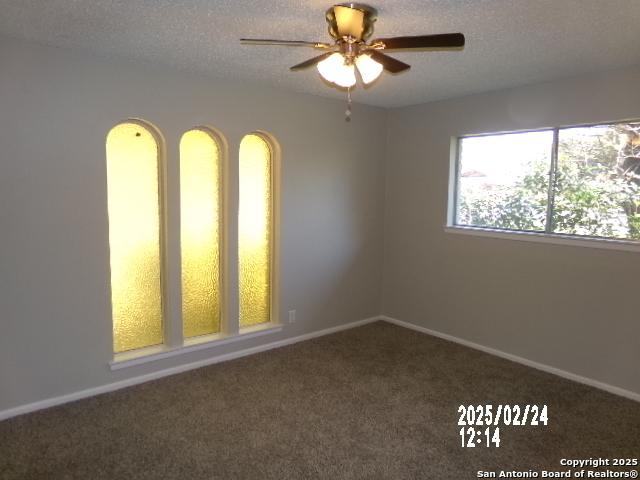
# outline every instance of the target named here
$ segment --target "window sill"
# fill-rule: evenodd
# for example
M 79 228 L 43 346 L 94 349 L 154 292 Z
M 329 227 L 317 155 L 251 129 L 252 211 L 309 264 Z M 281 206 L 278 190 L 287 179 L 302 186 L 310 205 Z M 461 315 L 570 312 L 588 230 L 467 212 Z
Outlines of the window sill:
M 180 355 L 216 347 L 243 340 L 280 332 L 283 328 L 282 324 L 267 323 L 241 329 L 239 333 L 230 335 L 221 333 L 186 339 L 181 347 L 170 347 L 163 345 L 154 346 L 121 353 L 114 355 L 114 359 L 108 364 L 112 371 L 130 367 Z
M 623 240 L 583 237 L 576 237 L 568 235 L 530 232 L 511 231 L 478 227 L 461 226 L 445 226 L 444 229 L 446 233 L 460 234 L 492 238 L 541 243 L 603 249 L 640 252 L 640 242 Z

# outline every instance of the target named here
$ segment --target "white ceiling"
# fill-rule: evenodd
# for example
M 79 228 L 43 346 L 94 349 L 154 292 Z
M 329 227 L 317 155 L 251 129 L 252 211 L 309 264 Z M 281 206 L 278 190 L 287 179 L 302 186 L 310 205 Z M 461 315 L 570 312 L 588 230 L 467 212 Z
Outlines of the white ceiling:
M 377 0 L 369 0 L 380 11 L 374 37 L 456 32 L 463 32 L 468 40 L 464 51 L 419 53 L 402 52 L 393 55 L 412 66 L 412 70 L 395 76 L 386 74 L 368 90 L 358 89 L 354 94 L 354 101 L 387 107 L 402 106 L 603 70 L 640 65 L 640 0 Z M 302 72 L 289 72 L 288 67 L 319 53 L 309 48 L 240 45 L 238 38 L 245 37 L 329 41 L 324 14 L 332 0 L 190 0 L 0 0 L 0 33 L 63 47 L 79 48 L 108 55 L 203 72 L 219 78 L 265 83 L 280 88 L 319 95 L 342 98 L 344 93 L 326 86 L 313 68 Z

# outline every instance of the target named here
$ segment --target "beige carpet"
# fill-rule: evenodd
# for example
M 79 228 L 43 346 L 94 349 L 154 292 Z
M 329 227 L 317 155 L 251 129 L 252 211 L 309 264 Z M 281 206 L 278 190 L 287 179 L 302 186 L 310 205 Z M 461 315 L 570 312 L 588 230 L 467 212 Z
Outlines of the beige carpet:
M 309 478 L 472 479 L 478 470 L 559 468 L 560 458 L 619 457 L 640 457 L 640 404 L 457 345 L 381 322 L 88 399 L 0 422 L 0 479 L 304 479 Z M 548 404 L 549 423 L 548 427 L 501 427 L 501 447 L 461 448 L 457 412 L 459 404 Z

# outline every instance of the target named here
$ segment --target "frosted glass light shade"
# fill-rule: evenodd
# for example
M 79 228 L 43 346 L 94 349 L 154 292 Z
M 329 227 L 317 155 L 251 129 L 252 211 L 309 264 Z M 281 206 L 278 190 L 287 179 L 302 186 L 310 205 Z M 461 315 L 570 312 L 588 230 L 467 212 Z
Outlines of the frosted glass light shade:
M 137 123 L 130 122 L 118 125 L 109 132 L 106 143 L 109 234 L 113 331 L 113 348 L 116 353 L 163 343 L 161 272 L 159 169 L 159 151 L 156 139 L 150 130 Z
M 380 75 L 382 73 L 383 67 L 381 64 L 372 59 L 370 55 L 366 54 L 363 54 L 358 56 L 355 62 L 356 65 L 364 83 L 368 84 L 376 80 Z
M 182 279 L 182 304 L 183 332 L 185 338 L 220 332 L 220 251 L 219 247 L 220 217 L 220 151 L 218 143 L 206 130 L 194 129 L 185 133 L 180 142 L 181 251 Z
M 239 159 L 239 246 L 238 250 L 239 266 L 240 328 L 270 322 L 271 300 L 272 200 L 272 158 L 270 145 L 260 135 L 250 134 L 241 140 Z
M 324 60 L 318 63 L 317 68 L 320 74 L 328 81 L 337 85 L 345 88 L 353 86 L 356 82 L 355 71 L 355 67 L 352 65 L 346 65 L 344 55 L 338 53 L 334 53 Z

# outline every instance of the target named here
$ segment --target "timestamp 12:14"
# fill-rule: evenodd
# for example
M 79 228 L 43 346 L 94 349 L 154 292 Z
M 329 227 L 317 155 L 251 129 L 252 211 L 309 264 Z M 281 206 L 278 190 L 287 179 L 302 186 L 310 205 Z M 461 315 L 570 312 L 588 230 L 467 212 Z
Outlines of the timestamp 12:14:
M 493 446 L 498 447 L 500 446 L 500 432 L 498 427 L 492 430 L 490 427 L 485 428 L 484 431 L 480 429 L 476 429 L 472 427 L 461 428 L 459 432 L 461 439 L 461 446 L 471 448 L 478 446 L 484 446 L 489 447 Z

